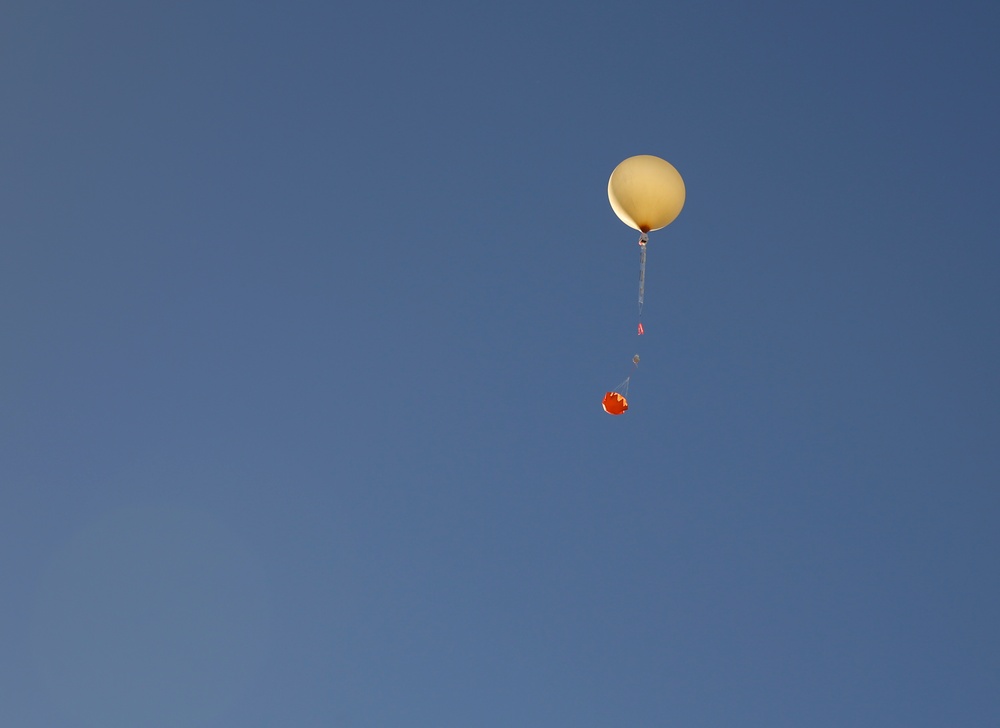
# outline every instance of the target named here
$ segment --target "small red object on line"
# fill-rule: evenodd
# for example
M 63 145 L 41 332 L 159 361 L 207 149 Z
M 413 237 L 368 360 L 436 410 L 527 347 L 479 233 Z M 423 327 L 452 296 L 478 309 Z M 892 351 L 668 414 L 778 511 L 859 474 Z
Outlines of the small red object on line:
M 642 325 L 641 322 L 638 325 L 638 335 L 640 335 L 640 336 L 644 334 L 644 330 Z

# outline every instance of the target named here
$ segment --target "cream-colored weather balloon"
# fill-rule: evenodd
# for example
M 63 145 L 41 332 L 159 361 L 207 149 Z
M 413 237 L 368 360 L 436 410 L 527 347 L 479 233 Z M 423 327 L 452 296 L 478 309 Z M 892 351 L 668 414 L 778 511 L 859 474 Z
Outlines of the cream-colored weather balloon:
M 613 210 L 624 223 L 644 234 L 667 226 L 677 217 L 683 207 L 686 195 L 684 182 L 677 170 L 667 161 L 652 155 L 638 155 L 626 159 L 615 168 L 608 183 L 608 195 Z

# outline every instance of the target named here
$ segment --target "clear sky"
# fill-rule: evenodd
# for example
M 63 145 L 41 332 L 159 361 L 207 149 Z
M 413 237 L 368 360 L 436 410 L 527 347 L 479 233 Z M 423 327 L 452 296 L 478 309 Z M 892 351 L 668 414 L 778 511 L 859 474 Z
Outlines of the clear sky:
M 0 668 L 0 724 L 17 728 L 526 727 L 814 728 L 1000 726 L 1000 442 L 999 5 L 994 2 L 255 2 L 7 2 L 0 11 Z M 636 339 L 637 234 L 614 217 L 605 190 L 613 167 L 636 153 L 670 160 L 687 181 L 687 204 L 675 224 L 650 236 L 643 339 Z M 600 397 L 623 378 L 641 352 L 624 417 L 603 414 Z

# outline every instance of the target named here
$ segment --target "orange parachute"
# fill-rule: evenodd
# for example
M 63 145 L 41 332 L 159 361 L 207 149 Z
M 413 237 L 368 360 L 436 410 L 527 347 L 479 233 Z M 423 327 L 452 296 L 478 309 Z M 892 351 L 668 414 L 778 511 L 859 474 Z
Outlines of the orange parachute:
M 616 392 L 607 392 L 602 402 L 603 407 L 606 412 L 612 415 L 622 415 L 628 408 L 628 404 L 626 398 L 622 395 Z

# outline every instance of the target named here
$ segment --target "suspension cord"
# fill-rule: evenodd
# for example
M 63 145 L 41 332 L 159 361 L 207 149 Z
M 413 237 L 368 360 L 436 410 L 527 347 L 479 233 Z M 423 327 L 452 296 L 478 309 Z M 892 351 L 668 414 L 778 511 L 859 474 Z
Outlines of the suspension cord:
M 642 233 L 639 241 L 640 253 L 639 293 L 638 298 L 638 310 L 639 320 L 638 331 L 639 335 L 643 335 L 643 329 L 641 321 L 642 311 L 644 300 L 644 285 L 647 251 L 647 245 L 648 237 L 646 233 Z
M 640 251 L 640 265 L 639 288 L 639 294 L 638 301 L 640 315 L 644 299 L 644 284 L 647 250 L 646 246 L 648 241 L 647 234 L 643 233 L 639 241 Z

